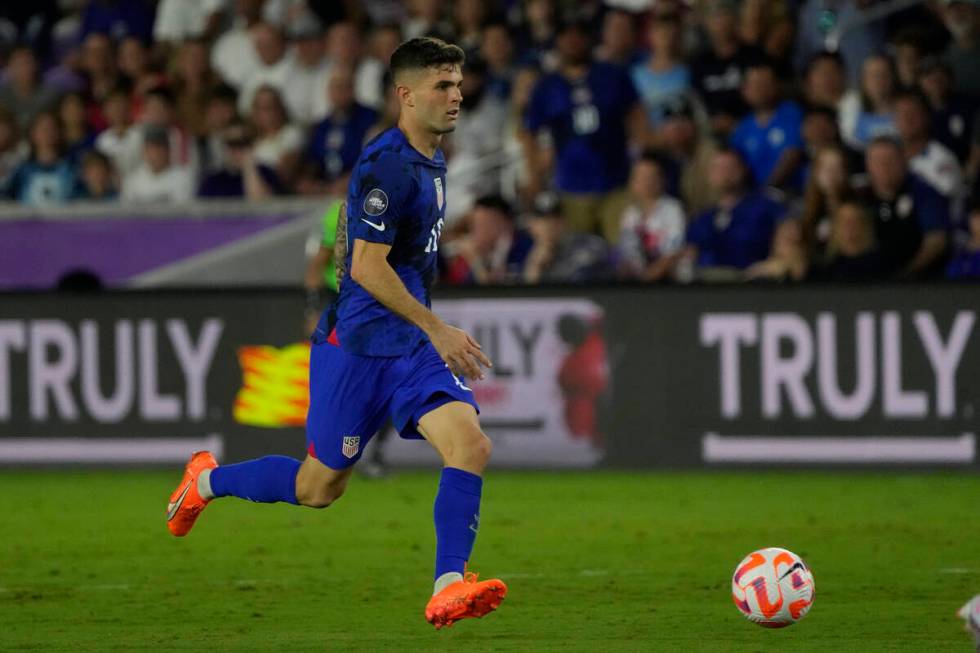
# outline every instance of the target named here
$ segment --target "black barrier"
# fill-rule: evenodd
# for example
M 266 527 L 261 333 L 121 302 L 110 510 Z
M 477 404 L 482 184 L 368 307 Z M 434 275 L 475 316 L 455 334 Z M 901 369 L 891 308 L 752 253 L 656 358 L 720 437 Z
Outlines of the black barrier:
M 783 464 L 977 466 L 974 423 L 980 391 L 980 347 L 974 307 L 979 290 L 973 286 L 912 285 L 900 286 L 733 287 L 548 289 L 495 289 L 478 294 L 442 293 L 436 310 L 475 334 L 498 362 L 487 381 L 474 386 L 499 465 L 653 467 Z M 275 452 L 302 456 L 304 440 L 306 352 L 302 337 L 302 296 L 296 292 L 271 290 L 130 292 L 89 295 L 12 294 L 0 296 L 0 464 L 55 463 L 174 463 L 195 447 L 217 448 L 229 460 Z M 424 445 L 393 440 L 392 458 L 407 464 L 433 460 Z

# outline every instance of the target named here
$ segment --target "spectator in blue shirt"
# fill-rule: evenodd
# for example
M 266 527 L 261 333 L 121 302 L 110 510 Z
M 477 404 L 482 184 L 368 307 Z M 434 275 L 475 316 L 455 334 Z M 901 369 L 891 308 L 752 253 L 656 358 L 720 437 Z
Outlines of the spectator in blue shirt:
M 302 192 L 318 194 L 326 192 L 343 193 L 346 188 L 346 180 L 361 152 L 367 133 L 378 118 L 375 111 L 356 102 L 354 96 L 354 77 L 352 68 L 336 65 L 330 76 L 326 91 L 332 108 L 330 114 L 312 128 L 303 163 L 304 172 L 301 186 Z
M 909 171 L 902 145 L 894 137 L 883 136 L 872 140 L 866 151 L 866 167 L 868 175 L 868 202 L 873 217 L 878 245 L 891 273 L 900 277 L 923 277 L 938 272 L 944 259 L 947 245 L 947 228 L 949 221 L 949 210 L 947 200 L 924 181 Z
M 708 182 L 718 194 L 718 203 L 694 219 L 687 229 L 687 246 L 681 258 L 694 261 L 704 279 L 725 278 L 731 280 L 741 278 L 740 271 L 768 257 L 775 228 L 786 212 L 784 205 L 757 191 L 747 191 L 746 177 L 748 173 L 738 152 L 732 149 L 722 149 L 715 154 L 710 165 Z
M 57 118 L 52 112 L 42 112 L 36 116 L 31 126 L 29 136 L 31 147 L 31 157 L 16 169 L 10 182 L 10 194 L 12 198 L 22 203 L 35 206 L 64 203 L 76 195 L 78 191 L 78 180 L 72 163 L 64 156 L 60 130 Z
M 743 97 L 753 112 L 739 122 L 731 138 L 731 145 L 738 150 L 748 164 L 756 184 L 781 188 L 787 187 L 798 190 L 802 185 L 803 143 L 801 130 L 803 114 L 799 106 L 790 100 L 781 100 L 779 83 L 773 63 L 767 61 L 756 61 L 747 70 L 742 89 Z
M 946 270 L 946 277 L 953 279 L 980 279 L 980 203 L 969 212 L 968 225 L 970 238 L 965 246 L 951 261 Z
M 248 127 L 240 121 L 235 121 L 222 132 L 226 154 L 224 168 L 208 175 L 204 179 L 198 191 L 198 197 L 208 198 L 229 197 L 256 200 L 267 199 L 283 192 L 282 184 L 273 169 L 256 161 L 252 150 L 254 139 Z
M 680 22 L 677 14 L 655 14 L 651 19 L 649 34 L 651 53 L 647 61 L 632 66 L 630 70 L 631 78 L 647 112 L 648 119 L 652 127 L 657 127 L 663 120 L 664 107 L 684 96 L 691 87 L 691 75 L 689 69 L 680 56 Z
M 555 163 L 554 185 L 562 197 L 562 210 L 572 231 L 600 232 L 611 242 L 615 242 L 619 231 L 618 218 L 624 193 L 612 193 L 624 187 L 629 171 L 627 123 L 632 140 L 642 142 L 646 137 L 646 121 L 635 90 L 626 72 L 619 66 L 590 60 L 589 35 L 586 26 L 573 22 L 563 25 L 556 42 L 561 62 L 557 72 L 543 76 L 535 86 L 525 112 L 525 131 L 521 137 L 527 161 L 530 192 L 537 193 L 546 186 L 545 154 L 539 137 L 544 133 L 549 137 Z
M 107 156 L 95 150 L 89 150 L 81 156 L 80 162 L 81 170 L 81 182 L 76 189 L 75 199 L 99 201 L 117 200 L 119 194 L 115 183 L 111 161 Z

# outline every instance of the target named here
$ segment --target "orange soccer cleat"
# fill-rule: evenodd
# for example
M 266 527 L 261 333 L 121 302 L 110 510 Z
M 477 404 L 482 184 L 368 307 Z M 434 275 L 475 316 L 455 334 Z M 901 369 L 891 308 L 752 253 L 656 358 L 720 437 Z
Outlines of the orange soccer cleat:
M 496 609 L 505 597 L 507 592 L 507 586 L 499 579 L 493 579 L 480 582 L 476 573 L 466 573 L 463 580 L 452 583 L 431 598 L 425 610 L 426 620 L 438 629 L 451 626 L 455 622 L 466 618 L 481 617 Z
M 209 502 L 200 496 L 197 486 L 198 477 L 203 470 L 217 468 L 217 462 L 211 453 L 207 451 L 199 451 L 193 453 L 185 468 L 183 479 L 170 497 L 167 510 L 167 524 L 172 535 L 180 537 L 186 535 L 192 528 L 197 518 Z

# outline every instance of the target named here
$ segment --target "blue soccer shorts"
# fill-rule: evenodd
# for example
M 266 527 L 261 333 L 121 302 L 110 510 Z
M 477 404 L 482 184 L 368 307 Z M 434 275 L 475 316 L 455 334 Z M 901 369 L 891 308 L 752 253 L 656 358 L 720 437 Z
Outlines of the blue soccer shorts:
M 345 469 L 356 464 L 373 435 L 382 427 L 389 416 L 402 438 L 422 439 L 416 425 L 422 416 L 449 402 L 460 401 L 479 409 L 471 390 L 464 381 L 453 374 L 429 341 L 425 339 L 410 354 L 402 357 L 372 357 L 350 354 L 331 342 L 314 343 L 311 348 L 310 367 L 310 401 L 306 427 L 308 453 L 332 469 Z

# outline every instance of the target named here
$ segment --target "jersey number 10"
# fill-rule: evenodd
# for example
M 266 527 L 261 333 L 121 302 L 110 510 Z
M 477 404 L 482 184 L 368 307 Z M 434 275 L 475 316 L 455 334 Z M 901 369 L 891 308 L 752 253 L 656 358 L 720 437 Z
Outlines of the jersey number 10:
M 433 227 L 430 233 L 429 239 L 424 251 L 427 253 L 438 252 L 438 243 L 444 223 L 444 219 L 441 217 Z

